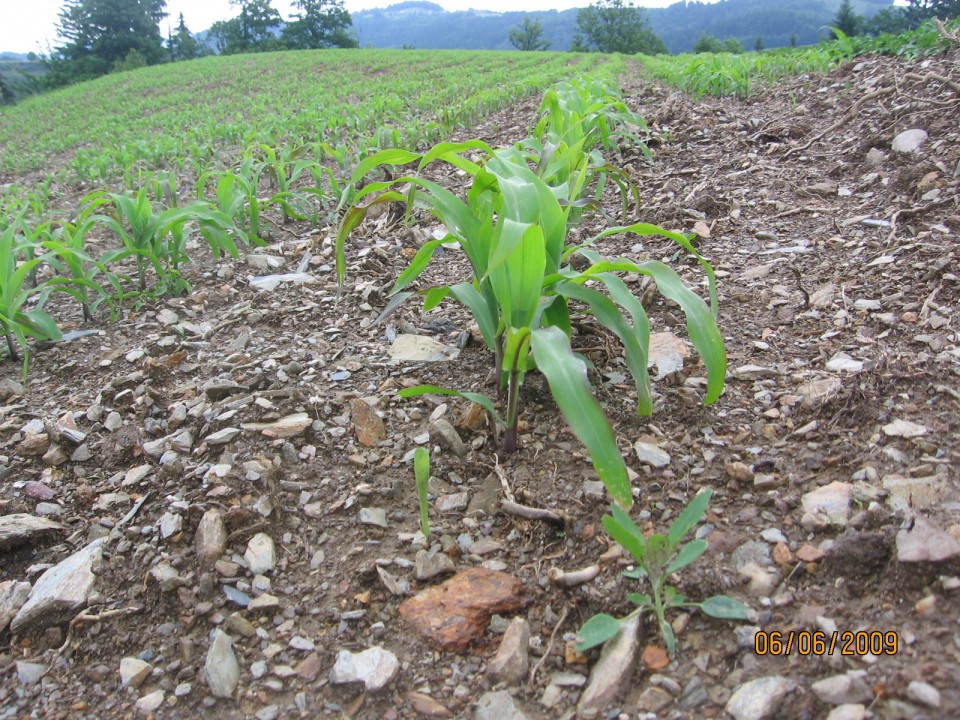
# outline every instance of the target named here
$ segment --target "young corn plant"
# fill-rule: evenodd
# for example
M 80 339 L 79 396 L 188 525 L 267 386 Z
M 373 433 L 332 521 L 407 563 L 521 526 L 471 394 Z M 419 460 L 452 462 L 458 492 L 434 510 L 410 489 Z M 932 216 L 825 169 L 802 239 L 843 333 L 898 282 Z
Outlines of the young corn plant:
M 468 258 L 474 275 L 471 281 L 432 288 L 425 292 L 424 310 L 432 309 L 449 296 L 471 310 L 486 344 L 492 352 L 506 411 L 501 419 L 490 398 L 428 385 L 402 390 L 404 398 L 430 393 L 459 395 L 485 406 L 504 427 L 504 450 L 516 451 L 520 388 L 528 371 L 539 369 L 572 430 L 588 449 L 597 473 L 617 502 L 628 508 L 633 503 L 627 473 L 613 433 L 587 379 L 587 365 L 571 348 L 570 302 L 585 304 L 598 323 L 620 339 L 637 390 L 639 415 L 649 415 L 653 408 L 647 365 L 650 325 L 642 304 L 615 273 L 628 272 L 651 276 L 662 294 L 677 303 L 685 313 L 692 342 L 706 365 L 708 380 L 706 402 L 714 402 L 722 391 L 726 365 L 724 349 L 712 309 L 685 285 L 674 270 L 657 260 L 638 263 L 624 258 L 605 260 L 588 247 L 613 233 L 660 235 L 674 241 L 697 258 L 707 271 L 714 308 L 716 300 L 713 271 L 684 236 L 644 223 L 609 229 L 578 245 L 568 246 L 569 216 L 575 205 L 565 201 L 528 167 L 524 154 L 515 147 L 494 151 L 478 140 L 460 144 L 442 143 L 422 156 L 399 150 L 384 151 L 361 162 L 353 179 L 382 164 L 403 164 L 419 158 L 421 168 L 437 159 L 448 163 L 473 178 L 465 199 L 421 176 L 407 176 L 366 186 L 356 192 L 353 206 L 346 213 L 337 238 L 338 276 L 343 279 L 345 239 L 375 203 L 402 202 L 427 211 L 443 223 L 449 232 L 443 239 L 426 242 L 398 278 L 392 291 L 398 304 L 413 293 L 401 294 L 423 271 L 440 245 L 456 241 Z M 586 259 L 588 267 L 578 272 L 567 262 L 575 252 Z M 460 155 L 467 151 L 482 151 L 488 158 L 481 165 Z M 406 194 L 394 189 L 399 185 L 410 185 Z M 607 295 L 587 284 L 605 287 Z
M 422 534 L 428 541 L 430 536 L 429 521 L 428 486 L 430 474 L 430 455 L 427 449 L 418 447 L 414 454 L 414 464 L 416 487 L 418 498 L 420 514 L 420 525 Z
M 689 602 L 667 583 L 671 575 L 694 562 L 708 549 L 707 541 L 700 539 L 683 543 L 684 539 L 704 515 L 713 493 L 706 489 L 693 499 L 670 526 L 667 535 L 655 534 L 646 538 L 623 509 L 614 504 L 609 515 L 603 516 L 603 526 L 615 541 L 637 561 L 637 569 L 622 573 L 625 577 L 643 582 L 646 577 L 650 585 L 649 594 L 630 593 L 627 598 L 638 607 L 626 616 L 619 619 L 603 613 L 592 616 L 582 627 L 579 633 L 580 641 L 576 649 L 581 653 L 610 639 L 618 632 L 622 623 L 646 611 L 653 612 L 670 654 L 676 653 L 676 640 L 672 626 L 665 617 L 668 611 L 683 608 L 697 608 L 709 616 L 724 619 L 747 619 L 748 608 L 738 601 L 723 595 L 712 596 L 701 602 Z
M 307 171 L 316 177 L 323 167 L 317 160 L 304 157 L 311 149 L 309 145 L 304 144 L 291 148 L 280 148 L 279 151 L 264 144 L 257 145 L 266 158 L 261 162 L 259 176 L 267 179 L 276 191 L 267 201 L 280 207 L 285 221 L 296 220 L 306 220 L 304 202 L 307 195 L 312 196 L 318 204 L 323 202 L 324 194 L 319 182 L 314 186 L 293 192 L 293 184 Z
M 54 319 L 41 308 L 49 292 L 44 283 L 33 287 L 28 282 L 29 275 L 41 264 L 48 261 L 52 254 L 48 252 L 23 260 L 21 256 L 22 236 L 17 234 L 18 223 L 9 223 L 0 233 L 0 326 L 5 336 L 10 359 L 17 360 L 18 355 L 14 339 L 23 351 L 23 378 L 27 376 L 29 361 L 27 336 L 42 340 L 60 340 L 61 333 Z M 33 296 L 39 296 L 36 306 L 30 310 L 22 309 Z

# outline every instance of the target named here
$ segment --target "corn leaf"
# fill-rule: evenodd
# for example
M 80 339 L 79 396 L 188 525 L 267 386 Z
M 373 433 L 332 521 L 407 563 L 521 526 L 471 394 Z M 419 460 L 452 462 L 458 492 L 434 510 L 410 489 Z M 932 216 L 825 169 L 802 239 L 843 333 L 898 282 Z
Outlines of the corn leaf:
M 537 366 L 547 379 L 554 398 L 574 432 L 590 453 L 596 472 L 613 498 L 624 507 L 629 508 L 633 501 L 628 475 L 614 435 L 598 402 L 591 392 L 585 364 L 573 354 L 568 338 L 560 328 L 548 327 L 535 330 L 532 334 L 532 347 Z

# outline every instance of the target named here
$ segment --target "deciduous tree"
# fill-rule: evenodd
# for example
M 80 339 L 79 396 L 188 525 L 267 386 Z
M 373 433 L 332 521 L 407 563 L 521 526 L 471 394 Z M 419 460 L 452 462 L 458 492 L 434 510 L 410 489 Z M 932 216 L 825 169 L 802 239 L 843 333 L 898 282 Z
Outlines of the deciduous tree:
M 905 13 L 912 26 L 918 25 L 925 20 L 935 17 L 942 19 L 954 18 L 960 16 L 960 0 L 907 0 L 908 4 Z
M 277 10 L 271 6 L 270 0 L 230 0 L 231 5 L 239 6 L 241 10 L 240 15 L 231 19 L 214 23 L 210 30 L 210 34 L 220 54 L 233 54 L 271 51 L 285 48 L 276 33 L 283 21 Z
M 654 34 L 647 24 L 644 11 L 634 5 L 632 0 L 599 0 L 589 6 L 578 11 L 577 20 L 577 33 L 574 38 L 572 49 L 610 53 L 643 54 L 668 54 L 669 52 L 662 40 Z
M 294 49 L 317 49 L 335 47 L 358 47 L 359 44 L 355 36 L 351 34 L 352 20 L 348 11 L 344 8 L 343 0 L 295 0 L 292 5 L 300 11 L 293 14 L 293 20 L 285 26 L 282 37 L 287 46 Z
M 544 31 L 541 23 L 538 19 L 524 18 L 521 24 L 513 28 L 509 32 L 509 41 L 517 50 L 526 51 L 543 51 L 549 49 L 551 43 L 542 37 Z

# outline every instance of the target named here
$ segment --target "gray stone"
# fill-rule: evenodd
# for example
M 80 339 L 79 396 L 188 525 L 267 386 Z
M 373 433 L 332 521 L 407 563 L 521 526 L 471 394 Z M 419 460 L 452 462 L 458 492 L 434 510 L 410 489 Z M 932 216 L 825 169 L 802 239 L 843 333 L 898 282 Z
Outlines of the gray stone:
M 4 631 L 10 622 L 26 601 L 32 588 L 29 582 L 10 581 L 6 581 L 0 582 L 0 634 Z
M 126 487 L 138 484 L 141 481 L 151 474 L 153 467 L 147 463 L 130 469 L 126 472 L 124 478 L 121 482 L 121 486 Z
M 104 428 L 111 432 L 118 430 L 123 424 L 122 416 L 117 411 L 111 411 L 104 421 Z
M 641 441 L 637 441 L 634 445 L 634 449 L 640 462 L 651 466 L 655 468 L 661 468 L 670 464 L 671 458 L 669 454 L 658 446 L 654 444 Z
M 452 559 L 444 553 L 434 553 L 424 550 L 419 550 L 415 557 L 415 577 L 419 580 L 427 580 L 437 576 L 455 571 L 455 565 Z
M 23 513 L 14 513 L 0 516 L 0 550 L 13 546 L 37 542 L 42 536 L 60 530 L 64 530 L 64 526 L 57 522 L 46 518 L 42 518 Z
M 279 705 L 273 704 L 264 707 L 255 713 L 256 720 L 275 720 L 279 715 Z
M 873 693 L 861 673 L 848 673 L 829 677 L 816 682 L 811 685 L 812 692 L 823 702 L 830 705 L 841 705 L 865 702 L 869 703 L 873 698 Z
M 882 488 L 888 492 L 887 503 L 891 509 L 908 513 L 918 510 L 936 507 L 956 499 L 956 492 L 951 481 L 945 476 L 937 475 L 914 477 L 895 474 L 884 476 L 882 483 Z
M 732 695 L 726 705 L 726 711 L 732 715 L 736 720 L 767 720 L 775 716 L 787 694 L 793 691 L 797 685 L 795 681 L 779 676 L 768 676 L 749 681 L 741 685 Z
M 138 658 L 132 657 L 125 657 L 121 659 L 119 669 L 121 681 L 121 687 L 129 687 L 138 688 L 151 673 L 153 668 L 150 664 Z
M 359 519 L 362 524 L 374 525 L 385 528 L 387 527 L 386 513 L 384 509 L 380 508 L 361 508 L 359 515 Z
M 474 715 L 474 720 L 528 720 L 527 716 L 517 704 L 508 691 L 502 689 L 501 691 L 484 693 L 480 698 L 477 703 Z
M 960 543 L 952 536 L 936 527 L 925 519 L 918 516 L 914 518 L 913 527 L 909 529 L 902 529 L 898 532 L 896 540 L 898 558 L 899 562 L 940 562 L 948 560 L 960 555 Z
M 578 711 L 585 714 L 601 711 L 619 695 L 627 679 L 632 676 L 634 666 L 636 662 L 640 641 L 639 634 L 640 614 L 622 622 L 616 635 L 605 643 L 599 659 L 593 667 L 588 684 L 578 703 Z
M 149 715 L 153 713 L 161 707 L 165 698 L 165 694 L 163 690 L 158 689 L 138 699 L 135 704 L 136 709 L 140 714 Z
M 162 308 L 157 314 L 157 321 L 165 325 L 171 325 L 176 324 L 179 320 L 179 316 L 174 312 L 166 308 Z
M 39 681 L 46 673 L 47 669 L 47 665 L 38 663 L 34 663 L 26 661 L 16 661 L 17 674 L 19 682 L 24 685 L 30 685 Z
M 330 682 L 335 684 L 363 682 L 367 692 L 376 692 L 382 689 L 391 682 L 399 671 L 399 662 L 394 654 L 380 647 L 376 646 L 358 653 L 353 653 L 343 650 L 338 653 L 335 665 L 330 674 Z
M 907 696 L 909 699 L 927 706 L 936 708 L 940 707 L 941 701 L 940 693 L 936 688 L 929 684 L 921 681 L 911 681 L 907 688 Z
M 168 592 L 173 590 L 181 584 L 179 573 L 169 562 L 160 562 L 151 568 L 149 572 L 150 576 L 157 582 L 162 592 Z
M 731 562 L 738 572 L 751 563 L 760 566 L 768 566 L 772 564 L 771 551 L 769 544 L 759 541 L 752 540 L 744 543 L 733 551 L 731 558 Z
M 101 560 L 104 538 L 96 540 L 46 571 L 37 581 L 33 587 L 28 598 L 11 623 L 11 629 L 16 633 L 35 625 L 46 626 L 60 621 L 85 605 L 95 583 L 94 565 Z
M 524 679 L 529 669 L 529 652 L 530 630 L 529 624 L 525 618 L 517 617 L 512 620 L 505 633 L 495 656 L 487 666 L 486 672 L 497 680 L 509 683 L 519 683 Z
M 240 668 L 232 647 L 232 637 L 216 628 L 211 635 L 211 644 L 204 663 L 204 672 L 208 686 L 215 697 L 226 698 L 232 697 L 237 687 L 240 676 Z
M 221 511 L 214 508 L 206 511 L 200 520 L 195 537 L 195 549 L 201 565 L 208 566 L 220 558 L 225 551 L 228 536 Z
M 757 380 L 775 377 L 779 376 L 779 372 L 773 369 L 755 365 L 744 365 L 733 370 L 731 374 L 734 378 L 741 380 Z
M 81 445 L 75 449 L 70 458 L 71 461 L 77 463 L 85 462 L 92 458 L 92 453 L 87 445 Z
M 699 676 L 695 675 L 683 687 L 679 701 L 679 704 L 682 709 L 689 710 L 699 707 L 709 701 L 709 696 L 705 687 Z
M 461 457 L 467 454 L 468 450 L 464 444 L 458 432 L 450 422 L 442 418 L 434 421 L 429 426 L 431 437 L 440 445 L 448 449 L 458 456 Z
M 801 519 L 801 525 L 808 530 L 824 529 L 830 527 L 845 527 L 850 513 L 850 505 L 853 486 L 849 483 L 835 481 L 803 496 L 802 501 L 804 513 Z
M 248 543 L 244 558 L 251 573 L 255 575 L 263 574 L 273 569 L 276 563 L 276 554 L 274 542 L 270 536 L 265 533 L 257 533 Z
M 543 690 L 539 703 L 548 709 L 554 708 L 560 701 L 562 699 L 563 693 L 562 689 L 556 685 L 551 683 Z
M 438 512 L 442 513 L 451 512 L 455 512 L 464 510 L 468 507 L 469 501 L 469 493 L 464 492 L 442 495 L 437 498 L 436 505 Z
M 659 687 L 648 687 L 643 691 L 638 699 L 636 706 L 637 711 L 643 713 L 658 713 L 672 703 L 674 699 L 669 692 Z
M 914 153 L 918 151 L 920 147 L 928 138 L 928 133 L 921 129 L 909 129 L 898 134 L 892 141 L 891 147 L 895 152 L 906 153 Z
M 160 532 L 161 538 L 166 539 L 177 533 L 182 529 L 183 523 L 183 518 L 181 515 L 169 512 L 165 512 L 159 521 Z
M 479 491 L 473 495 L 468 505 L 467 511 L 467 515 L 481 514 L 485 517 L 491 517 L 496 514 L 498 508 L 502 486 L 496 474 L 490 473 L 484 480 Z
M 228 443 L 238 436 L 241 432 L 239 428 L 225 428 L 205 437 L 204 442 L 208 445 L 219 445 Z
M 863 720 L 866 716 L 866 707 L 861 704 L 846 704 L 834 708 L 827 716 L 826 720 Z

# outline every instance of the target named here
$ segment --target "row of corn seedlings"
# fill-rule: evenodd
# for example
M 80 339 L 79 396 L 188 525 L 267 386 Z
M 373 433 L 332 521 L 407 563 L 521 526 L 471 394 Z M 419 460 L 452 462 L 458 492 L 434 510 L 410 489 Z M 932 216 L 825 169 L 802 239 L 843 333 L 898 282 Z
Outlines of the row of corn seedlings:
M 707 369 L 706 403 L 716 401 L 722 390 L 726 366 L 724 347 L 716 322 L 716 294 L 713 270 L 685 236 L 643 222 L 611 227 L 580 243 L 571 239 L 584 208 L 595 207 L 605 182 L 614 180 L 625 197 L 633 187 L 628 175 L 603 157 L 621 141 L 643 144 L 644 124 L 609 87 L 593 82 L 568 82 L 554 87 L 546 94 L 533 136 L 511 147 L 494 149 L 481 140 L 439 144 L 423 154 L 396 149 L 376 153 L 359 164 L 351 177 L 353 186 L 381 167 L 417 164 L 415 173 L 387 181 L 371 182 L 353 193 L 337 236 L 337 277 L 344 280 L 346 240 L 373 205 L 396 202 L 425 211 L 443 223 L 447 236 L 425 243 L 395 282 L 393 306 L 413 295 L 423 296 L 426 311 L 450 297 L 470 310 L 490 351 L 500 381 L 499 406 L 482 394 L 427 385 L 400 391 L 405 398 L 429 393 L 460 395 L 487 408 L 504 429 L 504 450 L 516 450 L 520 387 L 529 371 L 539 369 L 571 428 L 588 449 L 598 475 L 618 503 L 628 508 L 633 500 L 626 467 L 607 419 L 588 382 L 586 362 L 572 348 L 571 305 L 584 308 L 621 341 L 637 393 L 639 415 L 649 415 L 653 409 L 648 371 L 650 325 L 644 306 L 616 273 L 636 273 L 651 277 L 663 295 L 679 304 L 686 316 L 689 334 Z M 687 287 L 673 268 L 661 262 L 603 257 L 595 248 L 603 238 L 620 233 L 667 237 L 702 266 L 709 284 L 710 304 Z M 456 243 L 468 260 L 472 277 L 456 284 L 409 290 L 440 246 Z M 460 194 L 423 177 L 422 171 L 434 162 L 453 166 L 469 179 Z M 576 255 L 583 259 L 586 269 L 576 270 L 571 261 Z

